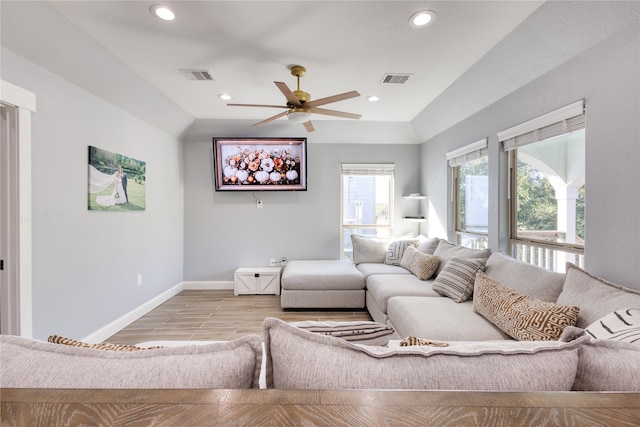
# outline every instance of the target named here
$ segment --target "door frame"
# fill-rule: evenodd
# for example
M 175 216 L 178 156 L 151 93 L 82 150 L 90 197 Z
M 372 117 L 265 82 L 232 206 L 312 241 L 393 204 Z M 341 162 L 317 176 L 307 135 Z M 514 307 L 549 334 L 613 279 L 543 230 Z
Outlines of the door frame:
M 7 230 L 10 235 L 8 239 L 3 282 L 7 282 L 7 289 L 2 289 L 2 310 L 3 314 L 2 325 L 3 332 L 28 338 L 33 338 L 32 287 L 32 230 L 31 153 L 31 116 L 36 110 L 36 95 L 31 92 L 0 79 L 0 102 L 17 108 L 17 125 L 8 139 L 6 163 L 10 172 L 7 174 L 6 191 L 0 192 L 2 211 L 2 218 L 7 218 Z M 7 275 L 8 268 L 15 274 Z M 8 276 L 12 280 L 5 280 Z

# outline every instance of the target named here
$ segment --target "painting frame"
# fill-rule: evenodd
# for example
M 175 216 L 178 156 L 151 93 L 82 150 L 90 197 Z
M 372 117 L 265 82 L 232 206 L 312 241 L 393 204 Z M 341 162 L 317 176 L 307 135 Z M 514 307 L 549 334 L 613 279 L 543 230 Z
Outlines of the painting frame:
M 307 191 L 307 138 L 303 137 L 253 137 L 249 138 L 229 137 L 214 137 L 213 143 L 215 186 L 215 191 Z
M 87 208 L 91 211 L 146 211 L 146 161 L 139 160 L 125 155 L 93 146 L 88 146 L 88 155 Z

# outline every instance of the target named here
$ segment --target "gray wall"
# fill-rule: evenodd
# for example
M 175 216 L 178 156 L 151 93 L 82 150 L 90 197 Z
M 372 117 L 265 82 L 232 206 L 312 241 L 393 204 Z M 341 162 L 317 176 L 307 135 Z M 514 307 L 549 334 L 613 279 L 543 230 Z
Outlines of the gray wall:
M 268 265 L 269 258 L 308 259 L 334 259 L 340 256 L 340 163 L 395 163 L 395 196 L 396 214 L 393 231 L 398 235 L 417 231 L 417 224 L 402 221 L 401 215 L 416 215 L 415 201 L 402 200 L 402 195 L 419 191 L 419 145 L 411 144 L 396 145 L 386 144 L 332 144 L 326 134 L 317 132 L 307 134 L 301 126 L 299 131 L 292 132 L 291 125 L 285 122 L 284 128 L 265 126 L 257 129 L 250 126 L 251 122 L 240 121 L 198 120 L 191 128 L 184 147 L 185 174 L 184 277 L 186 281 L 233 280 L 233 272 L 237 267 Z M 221 136 L 307 136 L 308 176 L 308 192 L 255 192 L 256 196 L 263 200 L 263 208 L 258 210 L 251 192 L 217 193 L 214 188 L 212 138 Z M 317 128 L 323 125 L 318 121 Z
M 2 79 L 35 93 L 37 97 L 37 110 L 32 118 L 33 321 L 34 338 L 45 339 L 51 334 L 59 334 L 79 339 L 106 325 L 182 281 L 183 237 L 183 216 L 182 145 L 180 141 L 42 68 L 2 48 Z M 146 212 L 100 212 L 87 210 L 87 169 L 89 144 L 136 158 L 147 162 Z M 137 276 L 143 273 L 143 284 L 137 287 Z
M 640 178 L 640 54 L 639 27 L 635 25 L 587 51 L 424 143 L 421 148 L 422 168 L 421 183 L 431 200 L 430 234 L 442 237 L 452 237 L 449 196 L 447 189 L 448 177 L 445 152 L 489 136 L 490 198 L 490 244 L 493 250 L 507 249 L 506 158 L 496 136 L 497 132 L 583 98 L 586 102 L 586 230 L 585 267 L 591 272 L 618 283 L 640 289 L 640 265 L 638 258 L 640 251 L 640 192 L 638 185 Z

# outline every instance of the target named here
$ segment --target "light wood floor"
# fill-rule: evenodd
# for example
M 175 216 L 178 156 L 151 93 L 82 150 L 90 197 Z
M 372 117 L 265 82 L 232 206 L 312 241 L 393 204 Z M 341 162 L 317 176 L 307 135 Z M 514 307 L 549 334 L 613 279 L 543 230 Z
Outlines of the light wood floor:
M 367 310 L 285 310 L 280 307 L 280 296 L 270 295 L 247 295 L 233 296 L 233 290 L 186 290 L 173 297 L 105 341 L 120 344 L 134 344 L 147 341 L 168 340 L 232 340 L 248 334 L 258 334 L 262 337 L 262 322 L 267 317 L 276 317 L 289 322 L 305 320 L 322 320 L 343 321 L 372 320 Z

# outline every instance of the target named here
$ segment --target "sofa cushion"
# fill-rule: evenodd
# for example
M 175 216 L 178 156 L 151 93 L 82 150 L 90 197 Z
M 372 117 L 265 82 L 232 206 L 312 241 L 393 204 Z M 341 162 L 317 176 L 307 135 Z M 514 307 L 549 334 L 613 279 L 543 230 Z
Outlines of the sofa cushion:
M 444 268 L 436 278 L 433 284 L 433 289 L 440 294 L 448 297 L 459 303 L 467 300 L 473 293 L 476 272 L 483 269 L 486 261 L 484 258 L 476 259 L 463 259 L 455 257 L 449 260 Z
M 484 270 L 487 275 L 504 285 L 521 293 L 542 300 L 552 302 L 556 302 L 564 284 L 565 278 L 564 274 L 558 273 L 527 263 L 519 261 L 499 251 L 491 254 L 488 259 Z
M 386 264 L 400 266 L 404 253 L 408 247 L 415 247 L 417 243 L 417 239 L 410 240 L 399 240 L 389 243 L 386 256 L 384 262 Z
M 274 318 L 268 318 L 263 322 L 267 362 L 267 386 L 281 389 L 425 389 L 514 391 L 519 390 L 569 390 L 574 382 L 578 358 L 577 354 L 579 342 L 555 342 L 533 343 L 508 342 L 502 343 L 477 343 L 445 347 L 402 347 L 391 349 L 383 347 L 358 345 L 333 337 L 318 335 L 300 329 Z
M 423 236 L 418 236 L 418 242 L 416 247 L 418 251 L 432 255 L 433 255 L 436 248 L 437 248 L 438 244 L 441 239 L 437 238 L 426 238 Z
M 313 291 L 324 290 L 357 290 L 364 289 L 365 284 L 365 280 L 362 274 L 350 260 L 294 260 L 288 262 L 284 268 L 281 278 L 281 283 L 282 289 L 291 290 L 309 290 Z
M 533 298 L 519 293 L 486 276 L 483 272 L 479 271 L 477 275 L 473 302 L 475 311 L 482 315 L 512 337 L 518 340 L 534 341 L 539 340 L 558 340 L 566 326 L 574 326 L 578 318 L 579 308 L 575 306 L 565 306 Z
M 584 342 L 578 349 L 578 367 L 574 384 L 571 390 L 580 391 L 603 391 L 640 392 L 640 347 L 631 343 L 608 340 L 592 339 Z M 565 329 L 560 341 L 571 341 L 584 335 L 586 331 L 574 327 L 570 327 Z
M 387 239 L 380 239 L 369 236 L 363 236 L 352 233 L 351 238 L 353 250 L 353 261 L 355 264 L 366 263 L 383 263 L 387 254 L 387 249 L 389 242 Z
M 440 240 L 433 254 L 437 256 L 441 259 L 436 275 L 439 275 L 444 268 L 446 264 L 450 259 L 455 257 L 464 259 L 475 258 L 482 258 L 487 259 L 491 253 L 490 249 L 478 250 L 455 245 L 444 240 Z
M 510 337 L 482 316 L 474 312 L 472 301 L 457 303 L 450 298 L 440 297 L 394 297 L 389 299 L 387 305 L 388 323 L 392 325 L 398 334 L 403 337 L 414 336 L 425 339 L 443 341 L 477 341 L 512 340 Z
M 571 263 L 567 263 L 567 272 L 564 287 L 557 300 L 559 304 L 580 306 L 580 314 L 576 327 L 585 328 L 600 318 L 613 311 L 633 307 L 640 307 L 640 291 L 627 288 L 612 283 L 591 274 Z
M 411 272 L 404 268 L 400 266 L 389 265 L 382 263 L 362 263 L 357 265 L 357 269 L 367 278 L 372 275 L 389 274 L 402 274 L 411 275 Z
M 369 276 L 367 280 L 367 288 L 370 295 L 383 312 L 387 313 L 387 301 L 394 296 L 424 296 L 442 298 L 438 293 L 433 290 L 432 280 L 422 281 L 412 274 L 400 275 L 377 275 Z
M 77 388 L 100 389 L 197 389 L 208 388 L 225 389 L 258 387 L 262 354 L 261 338 L 257 335 L 251 335 L 232 341 L 201 345 L 128 352 L 112 351 L 61 345 L 0 334 L 0 349 L 2 356 L 0 367 L 0 387 L 15 388 Z
M 409 247 L 405 250 L 400 266 L 408 270 L 421 280 L 428 280 L 435 272 L 441 260 L 436 256 L 420 252 L 415 247 Z
M 340 338 L 353 343 L 371 345 L 386 345 L 394 331 L 392 327 L 378 322 L 362 321 L 342 321 L 338 322 L 332 321 L 300 321 L 296 322 L 290 322 L 291 325 L 307 331 L 324 335 Z
M 608 314 L 588 326 L 585 330 L 587 334 L 596 339 L 605 339 L 633 343 L 640 346 L 640 308 L 632 308 L 630 309 L 618 310 Z

